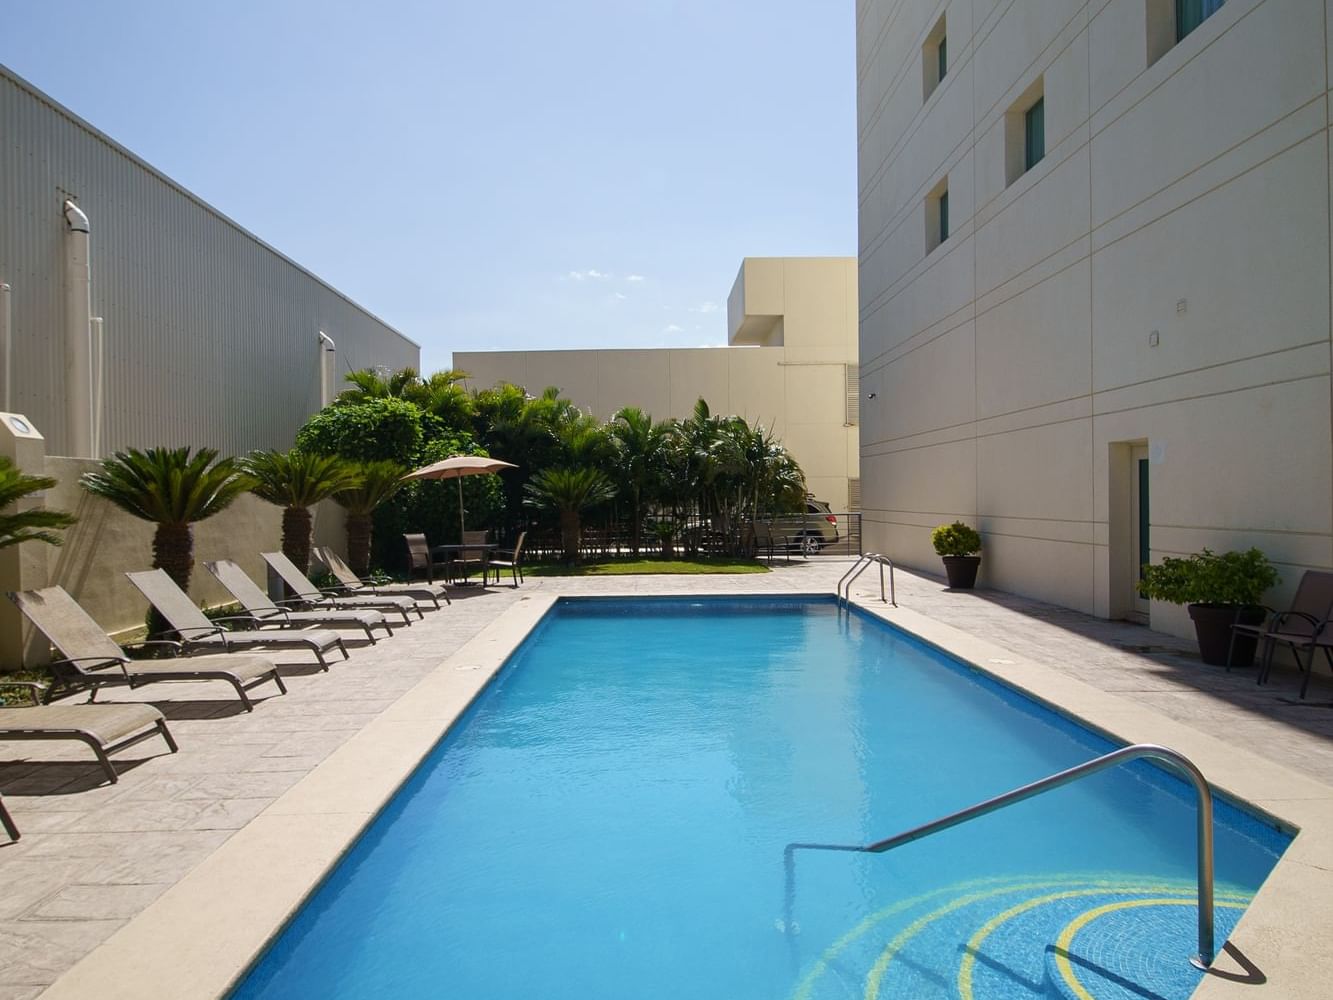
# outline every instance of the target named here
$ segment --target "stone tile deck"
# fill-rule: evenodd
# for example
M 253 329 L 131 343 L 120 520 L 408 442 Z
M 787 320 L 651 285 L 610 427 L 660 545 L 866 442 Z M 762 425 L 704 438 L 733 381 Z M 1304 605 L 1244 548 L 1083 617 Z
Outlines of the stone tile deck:
M 163 685 L 136 692 L 108 692 L 102 699 L 151 700 L 165 712 L 182 749 L 173 756 L 152 740 L 119 755 L 120 783 L 100 786 L 100 769 L 77 747 L 0 744 L 0 788 L 25 837 L 0 851 L 0 1000 L 28 1000 L 172 886 L 440 663 L 516 602 L 534 593 L 830 593 L 849 562 L 827 559 L 795 562 L 766 575 L 531 579 L 520 592 L 505 588 L 463 594 L 452 605 L 373 647 L 361 646 L 326 675 L 302 664 L 299 652 L 279 652 L 275 658 L 292 665 L 288 696 L 268 698 L 249 715 L 240 710 L 222 684 Z M 1324 676 L 1313 685 L 1307 705 L 1295 702 L 1296 679 L 1281 675 L 1265 689 L 1254 686 L 1252 672 L 1228 673 L 1200 664 L 1190 642 L 997 592 L 949 593 L 936 578 L 898 573 L 899 604 L 1084 681 L 1333 784 L 1333 684 Z M 857 593 L 868 599 L 878 595 L 869 573 Z

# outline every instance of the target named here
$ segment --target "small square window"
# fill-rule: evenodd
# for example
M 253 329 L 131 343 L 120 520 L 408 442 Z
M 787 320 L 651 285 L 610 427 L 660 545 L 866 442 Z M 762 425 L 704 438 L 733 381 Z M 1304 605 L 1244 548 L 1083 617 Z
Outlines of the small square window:
M 938 182 L 925 198 L 925 220 L 926 254 L 930 253 L 949 238 L 950 232 L 948 176 Z
M 1045 156 L 1044 119 L 1044 97 L 1036 101 L 1024 114 L 1025 150 L 1025 171 L 1036 165 Z
M 1196 28 L 1207 18 L 1221 8 L 1225 0 L 1175 0 L 1176 42 L 1180 41 Z

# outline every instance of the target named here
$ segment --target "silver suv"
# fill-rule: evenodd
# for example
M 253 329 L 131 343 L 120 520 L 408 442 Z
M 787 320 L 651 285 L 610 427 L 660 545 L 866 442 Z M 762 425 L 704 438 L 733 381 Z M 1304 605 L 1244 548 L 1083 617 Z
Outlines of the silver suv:
M 805 502 L 806 512 L 804 516 L 790 515 L 777 518 L 774 523 L 774 531 L 788 536 L 791 546 L 798 547 L 806 556 L 818 554 L 822 548 L 838 542 L 840 538 L 837 519 L 827 502 L 808 497 Z

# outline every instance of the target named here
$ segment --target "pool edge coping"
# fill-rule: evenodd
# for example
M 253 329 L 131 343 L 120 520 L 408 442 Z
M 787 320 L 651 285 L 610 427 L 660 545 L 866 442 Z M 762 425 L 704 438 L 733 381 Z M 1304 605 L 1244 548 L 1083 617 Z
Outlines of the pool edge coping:
M 246 973 L 507 660 L 562 597 L 586 597 L 557 590 L 521 599 L 440 663 L 384 711 L 163 894 L 40 993 L 42 1000 L 76 1000 L 91 995 L 117 1000 L 153 995 L 189 1000 L 224 997 Z M 917 612 L 855 600 L 859 609 L 1072 719 L 1122 741 L 1163 743 L 1193 758 L 1213 784 L 1243 804 L 1299 831 L 1230 937 L 1284 1000 L 1317 1000 L 1327 994 L 1315 939 L 1303 939 L 1333 921 L 1333 872 L 1315 862 L 1333 860 L 1333 788 L 1141 706 Z M 1206 976 L 1192 1000 L 1230 998 L 1255 987 L 1233 956 L 1221 954 L 1215 967 L 1236 977 Z M 744 593 L 656 595 L 707 599 L 732 597 L 827 598 L 827 594 L 795 591 L 758 595 Z M 610 590 L 596 597 L 644 599 L 650 595 Z

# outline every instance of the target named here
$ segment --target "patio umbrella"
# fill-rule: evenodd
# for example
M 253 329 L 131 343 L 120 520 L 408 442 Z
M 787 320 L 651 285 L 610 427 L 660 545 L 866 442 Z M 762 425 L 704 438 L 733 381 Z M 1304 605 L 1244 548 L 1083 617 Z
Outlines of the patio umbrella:
M 432 479 L 458 479 L 458 485 L 460 516 L 460 544 L 463 540 L 464 515 L 461 479 L 466 476 L 498 473 L 503 470 L 517 468 L 514 464 L 484 456 L 456 455 L 414 470 L 403 477 L 404 481 Z

